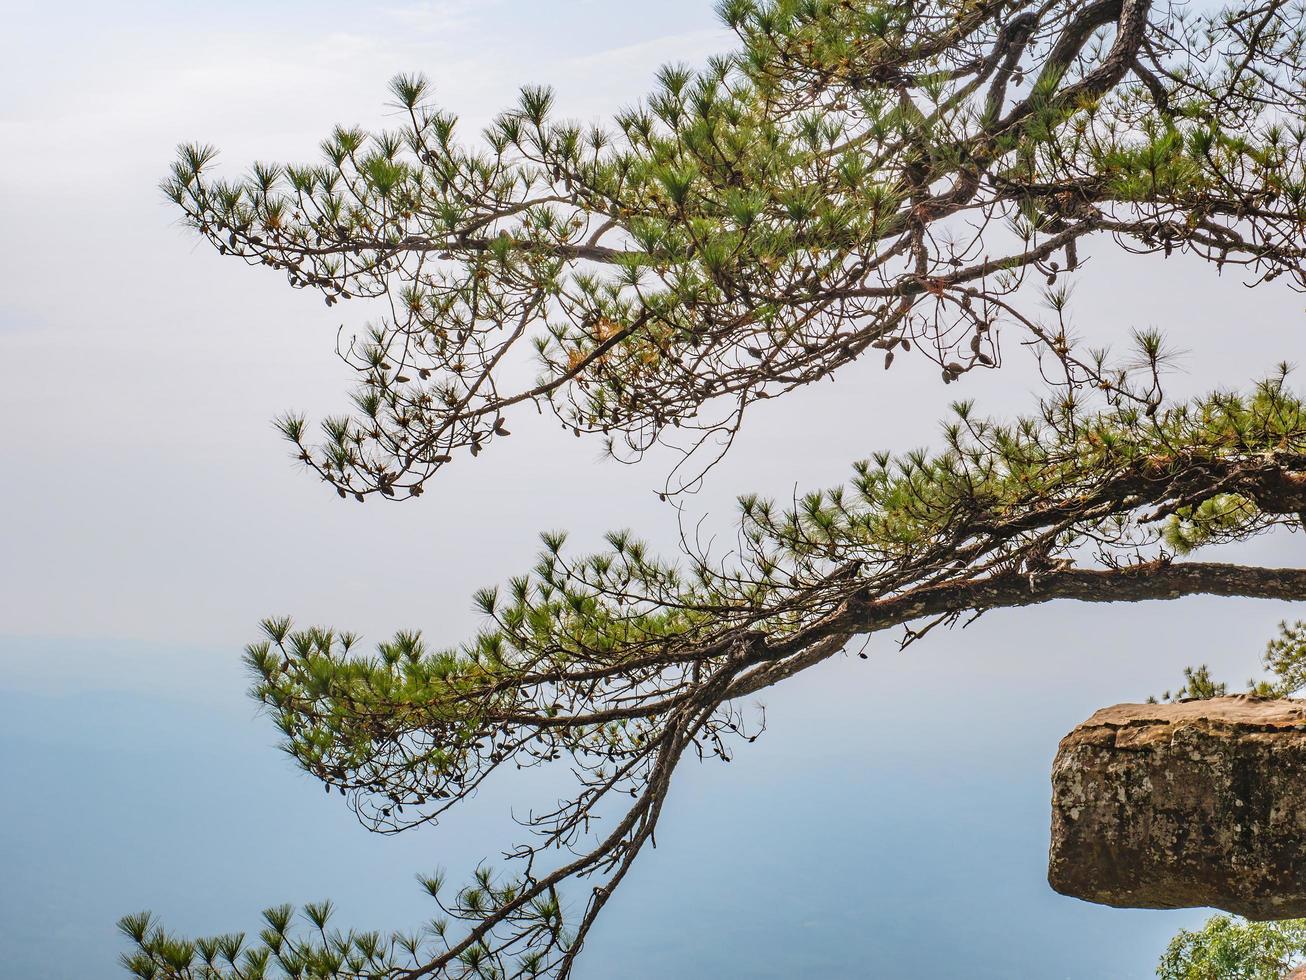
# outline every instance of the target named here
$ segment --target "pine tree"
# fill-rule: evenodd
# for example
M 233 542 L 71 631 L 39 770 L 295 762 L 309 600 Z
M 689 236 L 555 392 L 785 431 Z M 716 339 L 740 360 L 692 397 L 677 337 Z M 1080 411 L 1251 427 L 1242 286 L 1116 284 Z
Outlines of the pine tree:
M 359 374 L 352 415 L 326 419 L 316 444 L 303 417 L 280 420 L 302 461 L 345 498 L 417 496 L 436 471 L 505 437 L 516 406 L 548 404 L 568 430 L 600 434 L 612 454 L 635 457 L 661 439 L 692 452 L 665 492 L 691 485 L 737 430 L 749 405 L 829 376 L 861 356 L 933 358 L 946 386 L 1002 364 L 1001 333 L 1035 347 L 1051 386 L 1036 414 L 1003 424 L 956 402 L 938 450 L 858 462 L 848 486 L 811 492 L 788 505 L 742 497 L 736 550 L 661 558 L 630 532 L 611 533 L 601 554 L 576 556 L 552 533 L 534 570 L 476 596 L 487 625 L 471 642 L 442 649 L 406 632 L 366 653 L 352 634 L 269 619 L 246 660 L 294 758 L 374 829 L 391 833 L 434 821 L 500 768 L 566 759 L 580 776 L 573 796 L 532 824 L 507 866 L 451 891 L 439 876 L 421 879 L 440 916 L 422 935 L 339 933 L 328 928 L 330 906 L 270 910 L 260 938 L 175 939 L 144 914 L 123 920 L 137 977 L 566 977 L 606 901 L 653 834 L 675 769 L 686 755 L 730 759 L 761 727 L 741 703 L 872 633 L 903 628 L 905 642 L 989 610 L 1067 599 L 1105 603 L 1209 595 L 1303 599 L 1306 572 L 1189 559 L 1190 552 L 1302 526 L 1306 512 L 1306 408 L 1285 367 L 1249 387 L 1174 404 L 1161 391 L 1162 337 L 1140 333 L 1136 355 L 1078 348 L 1065 331 L 1066 280 L 1090 245 L 1199 257 L 1257 284 L 1282 277 L 1306 287 L 1302 5 L 1266 0 L 1199 17 L 1139 0 L 873 2 L 869 0 L 724 0 L 719 12 L 739 38 L 736 50 L 699 68 L 664 67 L 654 93 L 602 130 L 558 120 L 548 89 L 530 89 L 472 145 L 416 75 L 391 85 L 407 126 L 389 134 L 337 129 L 316 166 L 259 166 L 234 183 L 212 178 L 213 149 L 184 146 L 164 189 L 218 251 L 284 271 L 290 283 L 335 303 L 381 297 L 388 316 L 344 352 Z M 537 379 L 513 383 L 533 355 Z

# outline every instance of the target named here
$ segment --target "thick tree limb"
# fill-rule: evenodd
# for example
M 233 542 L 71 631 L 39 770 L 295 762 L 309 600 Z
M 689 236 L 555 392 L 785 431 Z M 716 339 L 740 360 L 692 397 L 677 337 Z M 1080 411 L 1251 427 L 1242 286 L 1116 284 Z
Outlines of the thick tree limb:
M 1306 601 L 1306 569 L 1158 560 L 1117 569 L 1058 568 L 1040 572 L 1016 573 L 977 581 L 945 582 L 919 588 L 898 596 L 875 600 L 854 596 L 839 611 L 810 630 L 773 646 L 764 646 L 753 658 L 767 665 L 739 677 L 728 696 L 744 698 L 838 653 L 851 640 L 930 617 L 1030 606 L 1062 599 L 1094 603 L 1136 602 L 1170 600 L 1199 595 Z

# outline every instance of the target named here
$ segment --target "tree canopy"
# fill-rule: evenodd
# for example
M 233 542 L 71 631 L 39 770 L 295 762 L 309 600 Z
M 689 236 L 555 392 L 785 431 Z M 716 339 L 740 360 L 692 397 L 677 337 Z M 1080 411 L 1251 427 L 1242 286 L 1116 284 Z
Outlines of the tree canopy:
M 1220 914 L 1211 918 L 1199 931 L 1180 931 L 1169 945 L 1157 969 L 1157 976 L 1163 980 L 1287 980 L 1287 971 L 1306 960 L 1306 921 L 1292 920 L 1281 922 L 1249 922 Z
M 416 76 L 392 85 L 410 125 L 396 134 L 338 130 L 324 143 L 325 164 L 259 166 L 235 183 L 211 178 L 212 149 L 186 146 L 164 189 L 221 252 L 283 270 L 293 286 L 320 290 L 328 304 L 372 296 L 383 313 L 368 335 L 341 350 L 360 373 L 353 416 L 326 419 L 318 445 L 299 416 L 280 421 L 303 461 L 345 497 L 415 497 L 435 471 L 505 435 L 513 406 L 548 403 L 568 429 L 605 435 L 612 452 L 636 454 L 681 429 L 688 464 L 667 481 L 672 493 L 695 481 L 736 432 L 748 405 L 827 376 L 871 350 L 933 357 L 946 384 L 1001 363 L 1004 329 L 1036 347 L 1051 388 L 1035 414 L 1004 423 L 958 401 L 935 450 L 863 460 L 846 486 L 810 492 L 786 504 L 744 496 L 732 546 L 662 557 L 630 531 L 612 532 L 600 554 L 573 555 L 562 534 L 548 534 L 534 569 L 476 597 L 487 626 L 467 643 L 443 647 L 406 632 L 368 652 L 351 632 L 269 619 L 245 658 L 296 762 L 342 795 L 371 829 L 392 833 L 434 821 L 497 771 L 567 760 L 576 790 L 551 812 L 531 814 L 527 839 L 460 889 L 423 876 L 438 917 L 416 935 L 341 932 L 329 927 L 330 905 L 270 909 L 259 937 L 175 938 L 144 914 L 123 919 L 127 968 L 140 977 L 567 977 L 596 918 L 656 828 L 674 770 L 686 755 L 728 759 L 764 725 L 743 701 L 875 633 L 901 628 L 904 643 L 987 611 L 1055 601 L 1127 602 L 1201 595 L 1304 598 L 1306 572 L 1186 558 L 1190 553 L 1304 525 L 1306 510 L 1306 408 L 1286 366 L 1260 382 L 1184 402 L 1167 401 L 1160 385 L 1161 337 L 1139 334 L 1136 362 L 1072 344 L 1060 315 L 1082 249 L 1110 241 L 1133 252 L 1190 252 L 1255 284 L 1280 277 L 1306 287 L 1302 5 L 1269 1 L 1196 17 L 1138 0 L 895 3 L 861 0 L 728 0 L 719 7 L 740 45 L 701 69 L 663 68 L 656 92 L 603 131 L 558 121 L 549 91 L 531 88 L 470 147 Z M 533 349 L 538 377 L 522 381 Z M 1050 321 L 1031 309 L 1050 299 Z

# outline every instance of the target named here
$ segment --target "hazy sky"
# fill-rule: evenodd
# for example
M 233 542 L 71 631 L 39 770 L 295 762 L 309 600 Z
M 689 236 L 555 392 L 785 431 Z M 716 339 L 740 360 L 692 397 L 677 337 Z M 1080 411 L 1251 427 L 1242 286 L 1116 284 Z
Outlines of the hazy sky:
M 293 467 L 269 420 L 291 407 L 319 416 L 342 408 L 349 374 L 332 353 L 336 328 L 366 320 L 365 306 L 330 309 L 271 273 L 219 258 L 184 231 L 156 188 L 178 141 L 213 141 L 229 174 L 257 159 L 307 160 L 334 123 L 386 125 L 386 81 L 397 71 L 423 70 L 472 134 L 528 82 L 555 84 L 562 113 L 596 121 L 638 97 L 661 61 L 698 60 L 729 45 L 704 0 L 396 3 L 285 2 L 58 4 L 7 1 L 0 50 L 0 521 L 0 920 L 0 978 L 114 976 L 112 919 L 148 904 L 185 929 L 246 928 L 263 905 L 333 896 L 359 927 L 407 927 L 425 915 L 410 876 L 436 862 L 467 866 L 499 847 L 512 785 L 485 794 L 465 818 L 391 842 L 369 837 L 272 749 L 272 727 L 242 699 L 238 654 L 262 616 L 281 613 L 379 636 L 410 626 L 451 644 L 477 628 L 470 593 L 529 566 L 542 528 L 570 527 L 579 546 L 627 524 L 670 548 L 675 515 L 654 496 L 668 459 L 627 467 L 598 461 L 599 446 L 525 413 L 476 464 L 452 468 L 411 504 L 345 504 Z M 1201 915 L 1103 911 L 1053 894 L 1045 884 L 1048 766 L 1060 736 L 1098 707 L 1174 686 L 1183 664 L 1205 660 L 1236 682 L 1248 676 L 1276 620 L 1302 614 L 1279 602 L 1191 600 L 1133 608 L 1053 606 L 996 615 L 898 654 L 889 638 L 871 647 L 872 660 L 838 659 L 768 695 L 769 733 L 730 767 L 686 767 L 660 833 L 597 931 L 581 977 L 916 977 L 1147 977 L 1167 935 Z M 1187 352 L 1169 383 L 1175 394 L 1243 383 L 1302 353 L 1300 298 L 1182 261 L 1125 261 L 1102 242 L 1081 272 L 1073 311 L 1081 331 L 1108 339 L 1154 324 Z M 690 507 L 724 525 L 736 494 L 834 483 L 871 450 L 928 444 L 950 397 L 926 366 L 907 362 L 890 374 L 862 364 L 815 388 L 758 407 L 732 455 Z M 1001 414 L 1032 406 L 1038 382 L 1018 351 L 1001 374 L 966 379 L 960 393 Z M 1301 563 L 1299 535 L 1255 544 L 1256 559 Z

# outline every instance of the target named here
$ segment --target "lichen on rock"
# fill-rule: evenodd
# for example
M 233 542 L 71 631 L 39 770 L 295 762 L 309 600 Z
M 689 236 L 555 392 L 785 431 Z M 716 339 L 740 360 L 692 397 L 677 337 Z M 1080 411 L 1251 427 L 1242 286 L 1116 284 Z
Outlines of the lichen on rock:
M 1167 704 L 1125 704 L 1100 710 L 1062 740 L 1052 770 L 1052 817 L 1049 881 L 1058 892 L 1103 905 L 1137 908 L 1214 907 L 1259 920 L 1306 917 L 1306 700 L 1266 699 L 1241 695 Z

